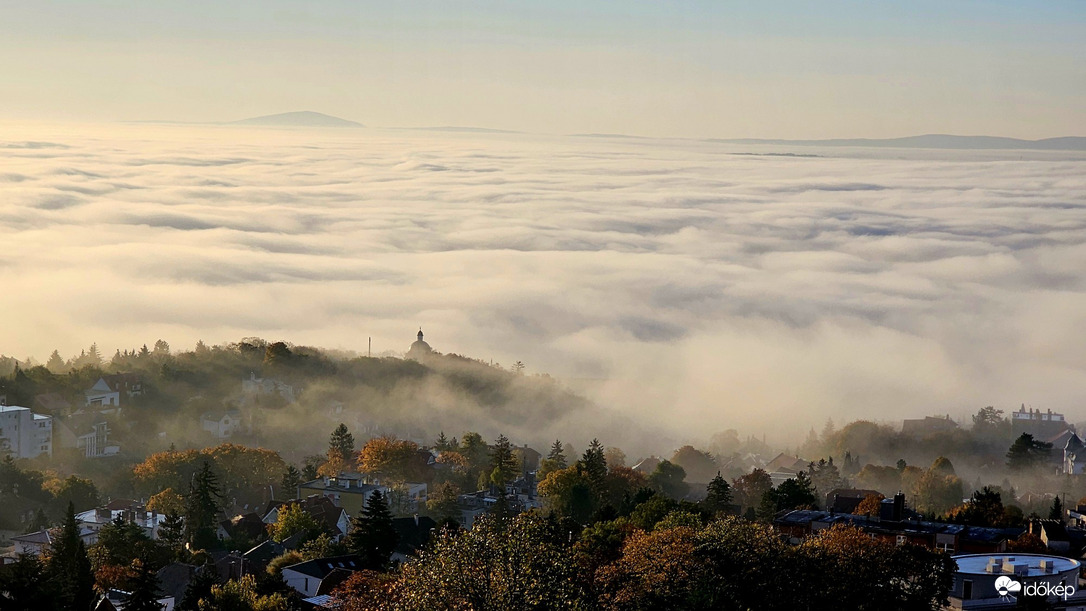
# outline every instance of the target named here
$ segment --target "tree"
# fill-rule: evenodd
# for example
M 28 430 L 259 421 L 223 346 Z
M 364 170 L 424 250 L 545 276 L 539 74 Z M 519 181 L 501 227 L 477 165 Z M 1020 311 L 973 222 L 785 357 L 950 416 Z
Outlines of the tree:
M 218 522 L 217 518 L 221 509 L 221 501 L 223 497 L 218 484 L 218 478 L 212 470 L 210 461 L 204 460 L 199 471 L 193 476 L 186 499 L 185 518 L 186 538 L 194 549 L 211 549 L 217 547 L 219 542 L 216 535 Z
M 686 445 L 677 449 L 670 461 L 683 468 L 689 480 L 693 482 L 704 483 L 710 481 L 718 471 L 716 460 L 707 452 L 697 449 L 690 445 Z
M 29 554 L 20 554 L 15 563 L 5 566 L 6 571 L 0 572 L 0 608 L 16 611 L 34 611 L 54 608 L 55 601 L 47 580 L 42 579 L 45 567 L 37 556 Z
M 327 453 L 327 460 L 317 474 L 334 477 L 339 474 L 349 462 L 355 451 L 355 441 L 345 424 L 340 423 L 336 429 L 331 433 Z
M 46 368 L 51 372 L 55 374 L 63 373 L 67 371 L 68 367 L 64 360 L 59 354 L 58 350 L 54 350 L 50 356 L 46 364 Z
M 619 447 L 610 447 L 605 450 L 605 461 L 608 469 L 613 469 L 626 466 L 626 455 Z
M 1003 417 L 1003 410 L 996 409 L 992 406 L 987 406 L 979 410 L 976 414 L 972 416 L 973 427 L 973 431 L 975 435 L 990 436 L 1000 435 L 1010 431 L 1010 424 L 1008 420 Z
M 949 462 L 943 459 L 944 463 L 937 460 L 930 469 L 924 472 L 912 488 L 912 502 L 915 508 L 919 511 L 927 513 L 941 514 L 959 505 L 964 494 L 962 481 L 953 472 L 952 465 L 947 474 Z
M 428 513 L 438 521 L 451 520 L 455 522 L 459 518 L 460 514 L 457 500 L 462 490 L 451 482 L 442 482 L 435 485 L 427 496 L 426 506 Z
M 130 594 L 125 602 L 124 611 L 161 611 L 163 607 L 158 601 L 159 595 L 159 588 L 157 576 L 151 565 L 141 559 L 137 558 L 132 562 L 133 576 L 129 584 Z
M 510 442 L 504 435 L 499 435 L 491 451 L 491 465 L 490 480 L 491 484 L 503 492 L 506 484 L 515 479 L 519 472 L 519 465 Z
M 281 542 L 299 533 L 305 533 L 304 540 L 316 538 L 321 533 L 321 526 L 309 513 L 305 511 L 299 503 L 289 503 L 279 508 L 277 519 L 272 531 L 272 535 L 275 541 Z
M 69 503 L 64 521 L 59 532 L 54 539 L 46 570 L 52 589 L 61 608 L 82 611 L 89 609 L 93 600 L 93 587 L 94 579 L 89 558 L 84 543 L 80 537 L 80 532 L 73 504 Z
M 171 512 L 167 512 L 164 516 L 163 520 L 159 528 L 159 543 L 169 551 L 174 559 L 180 559 L 184 549 L 184 521 L 182 517 L 179 513 Z
M 966 504 L 958 509 L 952 517 L 954 521 L 975 526 L 989 527 L 1002 525 L 1004 514 L 1004 508 L 999 491 L 986 485 L 979 491 L 974 491 Z
M 99 495 L 98 490 L 93 481 L 73 475 L 63 480 L 54 479 L 45 483 L 44 488 L 50 491 L 54 497 L 54 507 L 61 508 L 72 502 L 80 511 L 92 508 L 98 505 Z
M 172 513 L 182 515 L 185 509 L 185 499 L 171 488 L 167 488 L 149 498 L 146 508 L 160 513 L 167 514 Z
M 177 611 L 200 611 L 200 601 L 204 599 L 210 600 L 213 587 L 218 584 L 216 570 L 212 564 L 198 569 L 186 588 L 177 606 Z
M 363 447 L 359 456 L 359 467 L 362 472 L 384 481 L 399 483 L 421 479 L 420 471 L 425 469 L 425 464 L 420 464 L 417 444 L 411 441 L 397 439 L 391 436 L 383 436 L 371 439 Z
M 1062 503 L 1060 497 L 1057 495 L 1054 499 L 1048 515 L 1048 519 L 1058 520 L 1062 522 L 1064 518 Z
M 702 502 L 703 507 L 713 513 L 718 513 L 729 509 L 732 501 L 732 493 L 731 488 L 726 479 L 718 472 L 716 476 L 712 479 L 707 487 L 707 496 Z
M 363 558 L 363 568 L 380 571 L 388 569 L 391 556 L 400 538 L 393 527 L 392 517 L 387 501 L 378 489 L 372 493 L 358 516 L 352 522 L 351 531 L 348 536 L 347 546 Z
M 596 496 L 589 478 L 578 465 L 565 468 L 550 472 L 537 486 L 538 492 L 550 512 L 573 520 L 579 524 L 587 524 L 596 508 Z
M 280 482 L 280 491 L 279 495 L 284 500 L 288 500 L 295 497 L 297 493 L 298 487 L 302 482 L 302 475 L 297 468 L 292 465 L 288 465 Z
M 748 474 L 733 480 L 733 488 L 737 502 L 745 508 L 756 507 L 760 502 L 766 491 L 772 488 L 772 479 L 766 471 L 756 467 Z
M 856 507 L 853 512 L 855 515 L 863 515 L 873 517 L 878 517 L 880 513 L 881 502 L 885 497 L 881 494 L 868 494 Z
M 1006 454 L 1008 467 L 1018 470 L 1033 468 L 1047 461 L 1052 449 L 1052 444 L 1034 439 L 1030 433 L 1022 433 L 1013 443 Z
M 560 440 L 556 439 L 553 443 L 547 456 L 547 459 L 554 461 L 558 468 L 565 468 L 568 466 L 564 452 L 564 448 L 562 443 Z
M 439 435 L 435 442 L 435 449 L 443 452 L 452 450 L 455 446 L 447 437 L 443 430 L 439 434 Z
M 164 356 L 170 354 L 170 345 L 164 340 L 160 339 L 155 342 L 153 351 L 156 355 L 160 355 Z
M 287 611 L 291 608 L 288 599 L 282 594 L 277 593 L 264 595 L 260 594 L 255 578 L 251 575 L 246 575 L 237 580 L 230 580 L 223 584 L 212 586 L 210 596 L 199 601 L 199 611 Z
M 687 474 L 682 467 L 663 459 L 648 477 L 648 482 L 652 488 L 672 498 L 678 499 L 686 495 L 688 487 L 684 481 Z
M 607 472 L 607 465 L 603 447 L 599 440 L 594 438 L 583 454 L 579 463 L 588 478 L 597 489 L 601 487 Z
M 417 561 L 404 565 L 397 591 L 397 609 L 416 611 L 435 609 L 471 609 L 477 611 L 495 611 L 513 609 L 576 609 L 582 596 L 578 583 L 578 569 L 570 549 L 569 532 L 536 513 L 521 513 L 502 524 L 490 516 L 481 516 L 470 530 L 457 532 L 446 530 L 436 537 L 431 548 L 419 554 Z
M 810 462 L 808 469 L 808 475 L 815 490 L 817 495 L 821 497 L 827 494 L 832 490 L 843 486 L 844 482 L 840 475 L 838 468 L 834 464 L 831 456 L 828 460 L 823 458 L 816 462 Z

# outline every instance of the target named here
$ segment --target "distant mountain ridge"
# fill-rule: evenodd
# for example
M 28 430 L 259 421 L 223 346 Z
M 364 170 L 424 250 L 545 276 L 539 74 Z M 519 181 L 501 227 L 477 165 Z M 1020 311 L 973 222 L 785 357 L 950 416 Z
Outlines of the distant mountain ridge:
M 360 123 L 313 111 L 296 111 L 251 118 L 229 122 L 230 125 L 273 126 L 318 127 L 365 127 Z
M 1005 137 L 983 136 L 964 136 L 941 134 L 927 134 L 923 135 L 886 139 L 834 139 L 812 140 L 760 139 L 708 139 L 708 141 L 738 144 L 766 144 L 812 146 L 843 147 L 851 146 L 862 147 L 910 148 L 956 149 L 1009 149 L 1086 151 L 1086 137 L 1060 137 L 1037 140 L 1029 140 Z

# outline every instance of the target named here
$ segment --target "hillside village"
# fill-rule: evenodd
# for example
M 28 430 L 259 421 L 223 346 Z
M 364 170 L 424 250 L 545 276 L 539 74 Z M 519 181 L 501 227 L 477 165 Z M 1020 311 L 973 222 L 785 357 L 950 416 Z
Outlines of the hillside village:
M 837 430 L 831 422 L 793 450 L 781 451 L 730 429 L 712 437 L 707 450 L 685 445 L 666 457 L 630 454 L 592 438 L 581 454 L 559 439 L 540 446 L 500 432 L 489 439 L 467 427 L 464 412 L 449 421 L 464 431 L 458 438 L 435 426 L 447 412 L 425 414 L 426 394 L 455 388 L 467 417 L 492 429 L 530 432 L 533 423 L 596 409 L 548 377 L 432 350 L 421 330 L 402 358 L 341 357 L 313 349 L 254 339 L 173 354 L 166 343 L 118 353 L 108 363 L 92 353 L 64 363 L 56 353 L 45 367 L 15 363 L 0 384 L 0 524 L 4 579 L 69 553 L 76 543 L 89 552 L 95 609 L 132 609 L 143 578 L 163 609 L 204 609 L 215 583 L 251 588 L 247 596 L 277 608 L 334 608 L 373 589 L 372 572 L 405 580 L 403 568 L 425 560 L 446 532 L 486 532 L 504 521 L 542 516 L 583 537 L 598 528 L 652 532 L 671 520 L 696 528 L 760 526 L 774 540 L 802 550 L 843 529 L 864 533 L 871 545 L 913 545 L 934 554 L 1038 554 L 1079 559 L 1086 550 L 1086 498 L 1083 441 L 1062 414 L 1022 407 L 1006 416 L 991 406 L 980 409 L 968 430 L 946 416 L 905 420 L 899 429 L 861 420 Z M 963 577 L 946 564 L 932 600 L 966 596 Z M 606 426 L 591 434 L 606 437 Z

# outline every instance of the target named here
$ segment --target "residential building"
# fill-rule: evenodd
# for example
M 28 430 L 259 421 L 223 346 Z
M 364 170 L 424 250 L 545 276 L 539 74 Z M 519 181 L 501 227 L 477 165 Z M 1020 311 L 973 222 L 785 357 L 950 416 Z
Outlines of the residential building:
M 112 411 L 120 406 L 121 391 L 113 389 L 104 378 L 100 378 L 90 389 L 85 391 L 85 405 L 101 411 Z
M 907 419 L 903 421 L 902 433 L 908 435 L 920 437 L 935 433 L 946 432 L 951 432 L 958 429 L 959 425 L 951 419 L 949 415 L 944 416 L 930 416 L 920 419 Z
M 1030 433 L 1035 439 L 1042 440 L 1051 438 L 1072 427 L 1067 422 L 1063 414 L 1053 412 L 1049 409 L 1044 412 L 1031 408 L 1027 409 L 1023 404 L 1019 411 L 1010 413 L 1012 429 L 1016 437 L 1022 433 Z
M 348 474 L 342 473 L 336 477 L 325 477 L 299 484 L 297 498 L 304 498 L 314 494 L 325 496 L 331 499 L 335 505 L 341 507 L 346 511 L 348 516 L 354 516 L 358 514 L 374 491 L 380 491 L 387 499 L 390 491 L 389 487 L 377 484 L 366 484 L 360 474 Z
M 201 417 L 201 425 L 202 429 L 209 432 L 219 440 L 227 439 L 240 429 L 242 424 L 242 420 L 241 411 L 234 409 L 221 411 L 204 413 Z
M 317 559 L 288 566 L 282 569 L 282 578 L 287 585 L 307 597 L 315 596 L 323 580 L 327 578 L 338 569 L 344 569 L 348 571 L 356 571 L 362 569 L 362 559 L 357 554 Z
M 27 407 L 0 405 L 0 455 L 9 453 L 16 458 L 35 458 L 42 455 L 52 456 L 53 446 L 52 434 L 53 420 L 51 416 L 34 413 Z
M 55 433 L 55 438 L 61 447 L 76 448 L 82 451 L 85 458 L 95 458 L 119 454 L 120 446 L 109 439 L 111 431 L 107 421 L 94 413 L 77 414 L 65 420 L 56 420 Z
M 47 553 L 54 540 L 54 536 L 60 531 L 47 529 L 26 534 L 11 537 L 14 547 L 14 554 L 19 555 L 24 554 L 38 556 Z M 80 537 L 86 546 L 90 546 L 98 541 L 98 531 L 80 524 Z
M 158 538 L 159 530 L 166 516 L 155 511 L 149 511 L 143 503 L 137 501 L 124 499 L 117 499 L 99 507 L 78 513 L 74 516 L 80 522 L 82 527 L 87 528 L 96 533 L 105 525 L 118 519 L 140 526 L 148 536 L 154 539 Z
M 242 390 L 245 395 L 252 397 L 277 393 L 289 403 L 295 403 L 295 389 L 291 386 L 279 380 L 268 378 L 257 378 L 255 372 L 251 372 L 249 379 L 242 382 Z
M 970 554 L 952 556 L 957 566 L 949 595 L 949 609 L 980 609 L 989 610 L 1022 608 L 1081 609 L 1086 605 L 1086 590 L 1078 590 L 1081 565 L 1078 560 L 1054 556 L 1016 553 L 1012 555 Z M 1071 594 L 1064 596 L 1057 594 L 1068 592 L 1058 586 L 1071 586 Z M 1042 585 L 1041 591 L 1052 595 L 1038 594 L 1038 585 Z M 1038 604 L 1030 606 L 1031 599 Z
M 830 511 L 834 513 L 842 513 L 849 514 L 853 513 L 863 500 L 869 496 L 873 495 L 877 496 L 882 495 L 877 490 L 865 489 L 845 489 L 839 488 L 831 490 L 826 496 L 825 501 L 825 507 Z
M 350 531 L 350 517 L 343 507 L 335 504 L 330 497 L 318 494 L 312 494 L 304 498 L 287 501 L 271 501 L 265 510 L 262 520 L 264 524 L 275 524 L 278 520 L 280 511 L 287 506 L 297 504 L 319 524 L 333 539 L 338 541 Z

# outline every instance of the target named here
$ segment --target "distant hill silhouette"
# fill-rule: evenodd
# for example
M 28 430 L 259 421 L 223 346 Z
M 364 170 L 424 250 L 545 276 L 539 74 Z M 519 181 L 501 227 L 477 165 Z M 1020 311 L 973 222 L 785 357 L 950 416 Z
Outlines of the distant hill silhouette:
M 264 116 L 229 122 L 228 125 L 275 126 L 316 127 L 364 127 L 364 124 L 312 111 L 298 111 Z
M 1034 140 L 987 136 L 963 136 L 939 134 L 924 135 L 887 139 L 837 139 L 815 140 L 753 139 L 708 139 L 711 141 L 738 144 L 769 144 L 836 147 L 846 146 L 867 147 L 955 149 L 1010 149 L 1086 151 L 1086 137 L 1063 137 Z

